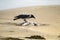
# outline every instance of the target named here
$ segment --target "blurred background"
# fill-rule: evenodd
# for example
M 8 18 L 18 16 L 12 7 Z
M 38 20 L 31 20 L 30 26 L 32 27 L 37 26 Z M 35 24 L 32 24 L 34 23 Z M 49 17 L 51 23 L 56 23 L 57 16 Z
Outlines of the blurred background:
M 1 38 L 6 37 L 10 37 L 21 38 L 28 37 L 33 35 L 37 35 L 42 36 L 45 38 L 47 39 L 45 40 L 60 40 L 60 36 L 59 38 L 60 34 L 60 0 L 0 0 L 0 38 L 3 37 Z M 31 22 L 35 22 L 39 25 L 37 26 L 30 25 L 28 26 L 18 26 L 18 24 L 19 24 L 24 21 L 22 19 L 16 20 L 18 21 L 13 21 L 14 17 L 20 14 L 23 14 L 21 13 L 32 14 L 37 18 L 35 19 L 27 19 Z M 42 24 L 48 24 L 46 25 L 40 25 Z M 28 40 L 28 39 L 27 38 L 27 40 Z
M 10 9 L 13 8 L 22 7 L 31 6 L 42 5 L 42 6 L 45 5 L 60 5 L 60 0 L 0 0 L 0 10 Z

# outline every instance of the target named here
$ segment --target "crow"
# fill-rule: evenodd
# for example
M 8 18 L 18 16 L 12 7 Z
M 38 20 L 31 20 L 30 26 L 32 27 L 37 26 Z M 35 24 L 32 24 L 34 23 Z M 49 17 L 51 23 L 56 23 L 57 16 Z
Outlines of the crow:
M 25 22 L 27 22 L 26 19 L 33 18 L 35 18 L 34 15 L 30 14 L 31 15 L 27 14 L 20 14 L 22 15 L 15 16 L 13 20 L 22 19 L 24 19 Z

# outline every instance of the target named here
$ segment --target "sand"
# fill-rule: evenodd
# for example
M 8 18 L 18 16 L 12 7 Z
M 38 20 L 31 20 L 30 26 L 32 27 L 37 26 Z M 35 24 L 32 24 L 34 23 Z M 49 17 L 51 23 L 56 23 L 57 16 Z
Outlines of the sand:
M 58 39 L 60 38 L 56 37 L 60 35 L 60 5 L 52 5 L 50 6 L 38 6 L 26 7 L 18 8 L 5 10 L 1 10 L 0 13 L 0 36 L 3 37 L 11 37 L 22 38 L 25 39 L 23 38 L 29 36 L 34 35 L 38 35 L 42 36 L 46 38 L 46 40 L 60 40 Z M 21 19 L 14 21 L 13 20 L 14 16 L 19 15 L 20 14 L 32 14 L 37 18 L 35 19 L 31 18 L 33 19 L 26 19 L 29 20 L 31 22 L 35 22 L 39 25 L 37 26 L 30 25 L 26 26 L 17 26 L 19 25 L 16 25 L 20 23 L 24 21 Z M 44 24 L 46 25 L 41 25 Z

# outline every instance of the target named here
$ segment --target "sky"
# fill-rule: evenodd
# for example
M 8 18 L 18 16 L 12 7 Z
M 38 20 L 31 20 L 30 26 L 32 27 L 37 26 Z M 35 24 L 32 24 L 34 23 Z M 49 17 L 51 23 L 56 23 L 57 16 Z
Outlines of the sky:
M 40 6 L 45 5 L 60 5 L 60 0 L 0 0 L 0 10 L 13 9 L 11 8 L 23 7 L 31 6 L 42 5 Z

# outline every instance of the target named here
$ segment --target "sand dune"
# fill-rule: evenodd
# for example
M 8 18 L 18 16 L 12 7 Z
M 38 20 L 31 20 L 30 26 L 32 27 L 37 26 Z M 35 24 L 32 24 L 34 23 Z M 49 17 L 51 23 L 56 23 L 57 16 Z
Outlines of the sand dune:
M 27 7 L 19 8 L 6 10 L 0 11 L 0 36 L 7 37 L 18 37 L 19 38 L 33 35 L 40 35 L 46 38 L 46 40 L 59 40 L 57 36 L 60 35 L 60 5 L 57 5 L 53 6 L 39 6 Z M 39 26 L 31 26 L 33 25 L 25 26 L 18 26 L 19 22 L 20 23 L 24 21 L 22 19 L 16 20 L 18 21 L 13 21 L 14 16 L 21 14 L 25 14 L 23 13 L 28 14 L 32 14 L 37 18 L 35 19 L 26 19 L 32 22 L 36 22 L 38 25 Z M 48 25 L 40 25 L 41 24 L 50 24 Z

